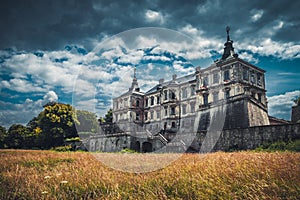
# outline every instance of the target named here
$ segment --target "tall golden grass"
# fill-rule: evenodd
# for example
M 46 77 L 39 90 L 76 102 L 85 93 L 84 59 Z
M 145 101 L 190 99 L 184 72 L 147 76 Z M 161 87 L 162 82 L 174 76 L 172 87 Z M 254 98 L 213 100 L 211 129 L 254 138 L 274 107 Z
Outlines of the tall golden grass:
M 67 152 L 63 153 L 48 151 L 18 150 L 0 150 L 0 198 L 4 200 L 9 199 L 105 199 L 300 199 L 300 153 L 283 152 L 267 153 L 244 152 L 226 153 L 219 152 L 200 156 L 196 154 L 185 154 L 177 160 L 161 170 L 147 173 L 128 173 L 114 170 L 101 163 L 91 153 L 73 152 Z M 140 156 L 140 154 L 130 154 L 130 156 Z M 102 154 L 107 157 L 115 154 Z

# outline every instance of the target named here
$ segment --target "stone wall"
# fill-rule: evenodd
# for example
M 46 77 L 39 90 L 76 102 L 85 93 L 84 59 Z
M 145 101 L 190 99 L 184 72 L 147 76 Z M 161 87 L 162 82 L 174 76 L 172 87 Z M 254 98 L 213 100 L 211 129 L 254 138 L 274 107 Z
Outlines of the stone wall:
M 283 141 L 287 141 L 291 140 L 300 139 L 300 124 L 286 124 L 284 125 L 260 126 L 252 127 L 241 129 L 225 130 L 221 132 L 220 136 L 213 149 L 215 151 L 222 150 L 220 151 L 239 150 L 253 149 L 263 144 L 282 140 Z
M 269 120 L 267 111 L 263 109 L 263 106 L 258 102 L 254 102 L 251 98 L 248 102 L 248 111 L 249 123 L 249 127 L 256 126 L 270 125 L 269 124 Z

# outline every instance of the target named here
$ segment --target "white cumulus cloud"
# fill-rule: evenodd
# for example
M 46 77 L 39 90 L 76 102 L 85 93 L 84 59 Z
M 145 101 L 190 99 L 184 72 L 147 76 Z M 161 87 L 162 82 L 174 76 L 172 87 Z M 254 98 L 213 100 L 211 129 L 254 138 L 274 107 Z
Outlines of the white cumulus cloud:
M 291 109 L 294 104 L 295 104 L 294 101 L 296 98 L 300 96 L 300 90 L 295 90 L 297 91 L 287 92 L 283 94 L 268 97 L 268 99 L 269 115 L 274 116 L 288 120 L 290 120 L 291 113 Z
M 163 24 L 165 22 L 165 18 L 162 14 L 162 13 L 155 11 L 151 10 L 147 10 L 145 14 L 145 17 L 147 21 L 152 22 L 157 22 L 161 24 Z

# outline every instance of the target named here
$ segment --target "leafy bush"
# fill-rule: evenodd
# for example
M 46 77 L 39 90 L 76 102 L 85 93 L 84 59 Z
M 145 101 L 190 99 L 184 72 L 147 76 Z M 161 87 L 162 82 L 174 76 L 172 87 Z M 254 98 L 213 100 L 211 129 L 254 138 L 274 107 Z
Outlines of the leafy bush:
M 50 149 L 52 150 L 60 152 L 63 152 L 72 151 L 73 149 L 71 145 L 68 145 L 64 146 L 60 146 L 52 148 Z
M 255 151 L 265 151 L 269 152 L 278 151 L 291 151 L 300 152 L 300 140 L 297 140 L 293 141 L 286 142 L 282 141 L 278 141 L 273 143 L 266 143 L 256 148 Z
M 78 142 L 82 140 L 78 137 L 72 137 L 74 138 L 69 138 L 65 139 L 65 142 Z
M 136 151 L 128 148 L 124 148 L 126 149 L 121 150 L 121 153 L 138 153 Z
M 300 140 L 296 140 L 287 144 L 286 149 L 290 151 L 300 152 Z

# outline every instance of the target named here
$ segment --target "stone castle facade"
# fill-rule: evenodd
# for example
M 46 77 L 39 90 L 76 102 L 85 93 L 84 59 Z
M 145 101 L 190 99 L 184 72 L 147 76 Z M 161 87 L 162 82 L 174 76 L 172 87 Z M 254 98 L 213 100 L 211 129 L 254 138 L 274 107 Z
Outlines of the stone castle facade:
M 264 74 L 265 71 L 243 60 L 236 57 L 232 57 L 218 61 L 209 67 L 205 69 L 196 68 L 195 73 L 179 78 L 174 74 L 172 81 L 165 81 L 161 79 L 157 85 L 145 93 L 140 92 L 136 78 L 133 79 L 132 86 L 129 91 L 113 100 L 113 118 L 114 122 L 119 124 L 126 131 L 133 131 L 131 126 L 126 126 L 130 123 L 140 124 L 143 127 L 151 131 L 156 132 L 167 129 L 176 131 L 179 128 L 189 127 L 195 115 L 196 112 L 204 112 L 218 106 L 225 104 L 234 106 L 237 110 L 234 114 L 228 113 L 231 119 L 227 119 L 226 123 L 224 128 L 230 128 L 245 127 L 263 125 L 268 125 L 267 104 Z M 241 112 L 241 116 L 237 116 L 237 112 Z
M 213 135 L 210 139 L 210 145 L 209 149 L 212 149 L 220 135 L 225 130 L 243 129 L 251 127 L 266 126 L 270 125 L 268 113 L 268 109 L 265 86 L 265 71 L 258 67 L 242 59 L 234 52 L 233 43 L 229 35 L 229 29 L 227 29 L 227 39 L 222 57 L 221 59 L 217 60 L 207 68 L 203 69 L 196 67 L 194 73 L 180 77 L 173 75 L 172 80 L 166 81 L 160 79 L 156 85 L 148 91 L 144 92 L 140 91 L 135 70 L 133 80 L 130 89 L 120 96 L 113 99 L 113 124 L 107 124 L 102 126 L 102 133 L 92 138 L 90 144 L 90 150 L 111 151 L 118 151 L 125 148 L 130 148 L 140 152 L 165 151 L 175 152 L 191 150 L 199 151 L 205 138 L 209 133 Z M 114 128 L 114 133 L 106 134 L 105 130 Z

